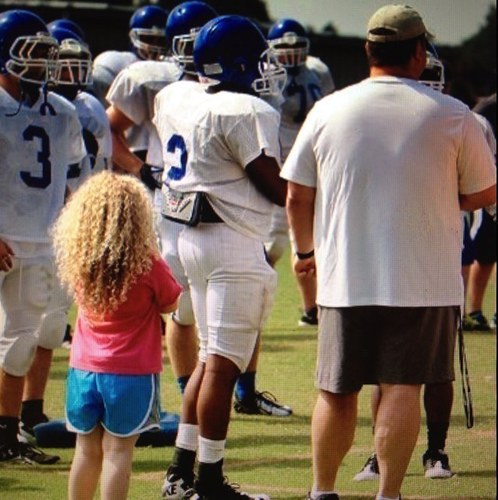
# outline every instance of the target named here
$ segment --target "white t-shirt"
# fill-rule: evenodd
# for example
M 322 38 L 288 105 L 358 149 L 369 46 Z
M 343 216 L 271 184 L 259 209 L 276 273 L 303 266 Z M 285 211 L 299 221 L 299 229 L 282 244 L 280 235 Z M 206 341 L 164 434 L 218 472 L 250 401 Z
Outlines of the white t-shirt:
M 19 106 L 19 102 L 13 99 L 4 89 L 0 87 L 0 114 L 2 122 L 0 129 L 0 237 L 9 241 L 46 243 L 50 241 L 48 229 L 55 219 L 63 205 L 66 186 L 66 177 L 69 165 L 80 162 L 86 154 L 83 142 L 80 123 L 74 106 L 65 99 L 50 92 L 47 97 L 50 104 L 55 112 L 55 116 L 48 112 L 44 116 L 40 112 L 43 96 L 31 108 L 25 105 Z
M 447 306 L 460 304 L 463 291 L 461 272 L 462 229 L 458 195 L 480 192 L 496 183 L 494 161 L 481 127 L 471 111 L 463 103 L 412 80 L 393 77 L 379 77 L 365 80 L 322 99 L 310 112 L 282 169 L 282 177 L 297 183 L 316 188 L 314 233 L 318 286 L 317 304 L 328 307 L 341 307 L 365 305 L 408 306 Z
M 278 140 L 279 112 L 261 99 L 247 94 L 222 91 L 213 94 L 206 92 L 203 86 L 196 82 L 180 81 L 166 87 L 156 96 L 154 123 L 157 129 L 162 149 L 162 163 L 165 169 L 163 179 L 174 189 L 181 191 L 204 191 L 216 213 L 235 230 L 241 233 L 264 241 L 268 232 L 273 204 L 258 191 L 245 172 L 245 167 L 263 153 L 279 161 L 280 153 Z M 157 164 L 158 159 L 151 158 L 151 162 Z

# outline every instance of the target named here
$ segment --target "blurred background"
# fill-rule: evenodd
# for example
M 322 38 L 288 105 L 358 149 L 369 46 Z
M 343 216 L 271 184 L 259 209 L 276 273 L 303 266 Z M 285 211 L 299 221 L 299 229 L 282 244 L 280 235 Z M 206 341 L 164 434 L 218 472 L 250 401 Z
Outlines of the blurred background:
M 365 78 L 369 73 L 364 53 L 364 39 L 363 32 L 369 17 L 377 8 L 389 2 L 385 0 L 206 0 L 220 14 L 238 14 L 250 17 L 257 22 L 265 33 L 274 21 L 282 17 L 293 17 L 307 27 L 311 42 L 311 54 L 321 58 L 331 69 L 337 88 L 341 88 Z M 429 29 L 438 34 L 438 18 L 449 22 L 444 27 L 446 31 L 440 42 L 436 39 L 438 52 L 446 67 L 447 80 L 451 81 L 451 93 L 471 106 L 481 97 L 496 92 L 496 2 L 489 0 L 411 0 L 410 4 L 421 13 Z M 112 2 L 44 0 L 0 0 L 0 11 L 16 8 L 25 8 L 36 12 L 47 22 L 63 17 L 76 21 L 84 30 L 94 57 L 107 49 L 124 50 L 129 49 L 128 22 L 134 10 L 143 5 L 155 4 L 169 10 L 181 2 L 177 0 L 119 0 Z M 476 17 L 480 14 L 482 18 L 476 25 Z

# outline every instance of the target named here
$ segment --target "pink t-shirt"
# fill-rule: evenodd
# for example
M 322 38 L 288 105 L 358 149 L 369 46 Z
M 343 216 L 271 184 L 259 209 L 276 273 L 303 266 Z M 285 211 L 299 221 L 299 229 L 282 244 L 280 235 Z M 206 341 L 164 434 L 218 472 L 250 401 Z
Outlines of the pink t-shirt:
M 104 318 L 94 316 L 86 310 L 79 309 L 71 350 L 69 363 L 71 367 L 92 372 L 133 375 L 159 373 L 162 369 L 162 327 L 160 313 L 177 300 L 182 289 L 173 276 L 170 269 L 164 260 L 158 258 L 153 261 L 151 271 L 139 277 L 137 282 L 129 289 L 127 299 L 112 313 L 104 316 Z

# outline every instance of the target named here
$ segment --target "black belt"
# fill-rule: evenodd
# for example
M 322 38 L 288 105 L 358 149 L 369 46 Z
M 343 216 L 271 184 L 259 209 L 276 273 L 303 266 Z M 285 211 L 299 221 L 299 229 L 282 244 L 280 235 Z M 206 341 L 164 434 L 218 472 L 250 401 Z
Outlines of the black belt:
M 209 223 L 219 223 L 223 221 L 215 211 L 205 196 L 203 198 L 200 218 L 200 222 Z

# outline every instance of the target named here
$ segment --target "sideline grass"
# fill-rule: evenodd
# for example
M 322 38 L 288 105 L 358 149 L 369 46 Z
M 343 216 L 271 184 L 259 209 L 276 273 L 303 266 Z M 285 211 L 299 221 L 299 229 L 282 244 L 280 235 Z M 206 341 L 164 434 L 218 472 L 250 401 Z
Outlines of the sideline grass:
M 316 394 L 313 384 L 316 341 L 316 330 L 312 328 L 297 328 L 297 321 L 300 315 L 298 294 L 289 268 L 289 256 L 285 255 L 278 265 L 279 285 L 276 301 L 264 334 L 257 383 L 258 390 L 267 390 L 294 408 L 294 415 L 288 418 L 274 418 L 233 414 L 227 443 L 226 470 L 230 480 L 240 483 L 247 492 L 266 492 L 275 500 L 302 500 L 311 484 L 310 420 Z M 450 480 L 429 480 L 424 477 L 420 459 L 426 444 L 426 433 L 423 425 L 402 490 L 404 499 L 450 499 L 471 500 L 496 498 L 496 333 L 467 333 L 465 337 L 474 405 L 475 423 L 473 430 L 466 430 L 462 404 L 460 373 L 456 363 L 455 399 L 447 445 L 451 466 L 458 474 Z M 57 465 L 41 467 L 0 464 L 0 500 L 62 500 L 67 497 L 67 479 L 73 450 L 48 450 L 61 455 L 61 461 Z M 375 498 L 376 482 L 356 483 L 352 479 L 371 451 L 372 443 L 369 402 L 370 390 L 367 386 L 360 395 L 358 426 L 353 446 L 339 471 L 337 489 L 343 500 Z M 159 500 L 163 474 L 172 456 L 172 448 L 162 448 L 139 448 L 135 450 L 133 471 L 129 496 L 130 500 Z M 54 354 L 54 361 L 46 397 L 46 411 L 53 418 L 61 418 L 63 414 L 64 383 L 68 353 L 65 349 L 57 349 Z M 162 378 L 162 402 L 167 411 L 179 411 L 180 397 L 167 361 Z M 495 276 L 486 297 L 485 313 L 490 317 L 495 311 Z

